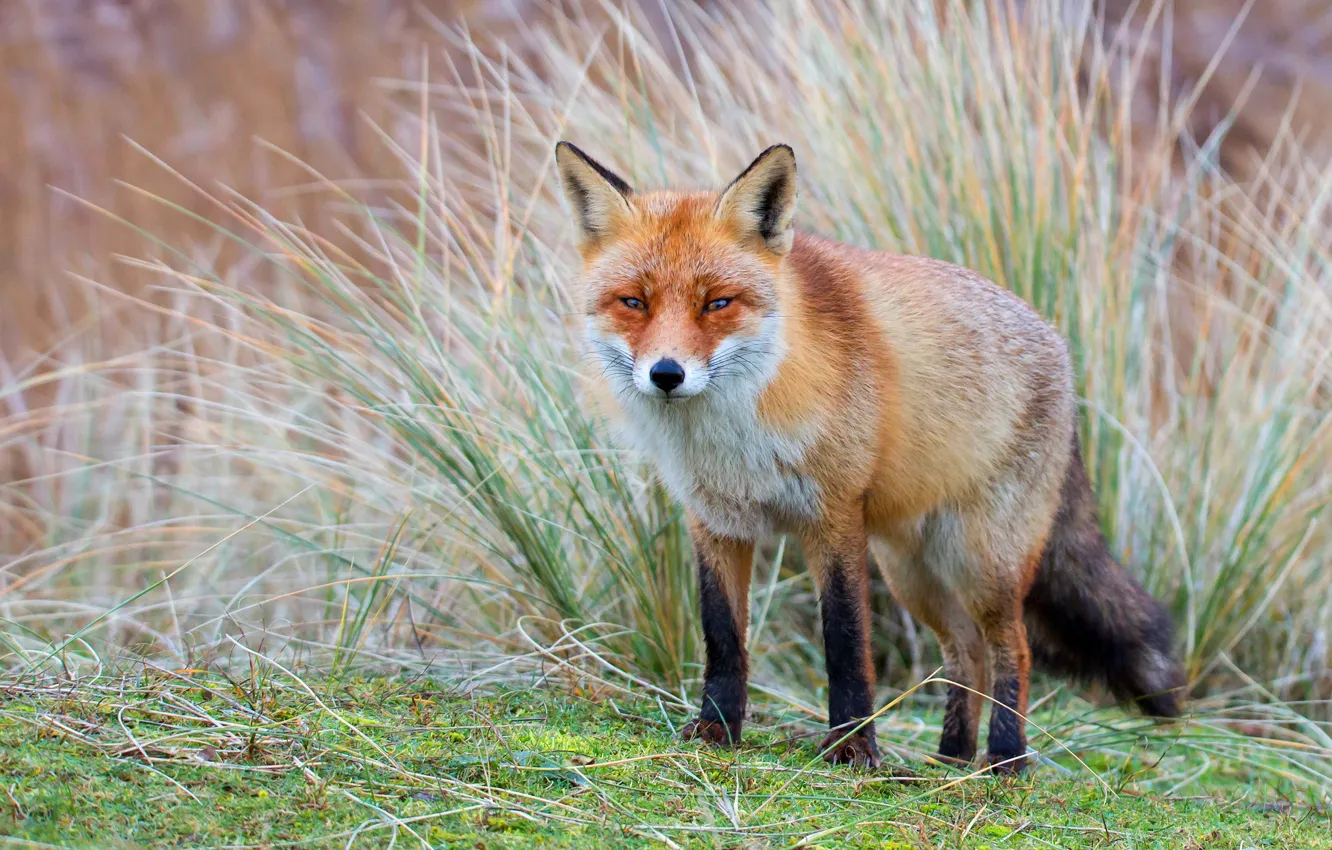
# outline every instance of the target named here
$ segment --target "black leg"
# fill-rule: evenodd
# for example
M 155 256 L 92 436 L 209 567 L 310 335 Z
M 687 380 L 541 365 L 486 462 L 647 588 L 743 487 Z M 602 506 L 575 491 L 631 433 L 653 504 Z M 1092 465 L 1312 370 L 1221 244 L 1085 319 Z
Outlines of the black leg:
M 994 703 L 991 710 L 986 763 L 995 766 L 995 772 L 1018 773 L 1025 767 L 1027 742 L 1025 732 L 1030 658 L 1025 629 L 1021 620 L 1017 619 L 986 629 L 986 637 L 990 647 L 994 682 L 991 693 Z
M 869 611 L 867 561 L 862 551 L 846 558 L 834 553 L 820 565 L 822 622 L 829 687 L 829 710 L 830 732 L 823 744 L 826 759 L 834 763 L 850 763 L 877 766 L 879 761 L 873 723 L 868 723 L 852 733 L 860 723 L 873 714 L 874 679 L 869 644 Z
M 700 716 L 696 724 L 720 727 L 707 731 L 696 730 L 694 737 L 702 737 L 715 744 L 739 744 L 747 696 L 747 655 L 733 613 L 717 575 L 705 559 L 699 557 L 698 572 L 702 620 L 706 657 L 703 697 Z
M 689 723 L 682 732 L 686 739 L 699 739 L 715 745 L 735 745 L 740 742 L 747 697 L 748 662 L 745 641 L 747 625 L 748 586 L 753 554 L 753 544 L 717 539 L 696 526 L 694 531 L 701 614 L 705 651 L 705 670 L 702 702 L 699 717 Z
M 946 707 L 939 747 L 939 755 L 944 758 L 961 763 L 970 763 L 975 756 L 978 734 L 978 720 L 975 710 L 975 698 L 971 692 L 956 685 L 949 685 Z

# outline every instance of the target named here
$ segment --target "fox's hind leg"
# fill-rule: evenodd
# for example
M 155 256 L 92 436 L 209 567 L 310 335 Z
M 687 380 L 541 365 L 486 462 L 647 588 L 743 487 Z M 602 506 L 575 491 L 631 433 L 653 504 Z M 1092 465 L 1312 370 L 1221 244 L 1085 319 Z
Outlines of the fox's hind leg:
M 1027 743 L 1025 728 L 1029 694 L 1031 658 L 1023 616 L 1023 602 L 1034 578 L 1050 520 L 1041 499 L 1005 499 L 1002 487 L 988 505 L 957 513 L 948 539 L 961 542 L 964 549 L 945 571 L 945 579 L 979 629 L 989 655 L 991 708 L 986 761 L 996 772 L 1015 773 L 1025 768 Z
M 691 531 L 695 549 L 705 650 L 705 668 L 703 698 L 700 715 L 684 727 L 682 734 L 686 740 L 698 739 L 716 745 L 734 745 L 739 743 L 747 700 L 747 676 L 748 670 L 746 644 L 750 584 L 754 543 L 721 538 L 712 534 L 698 522 L 692 522 Z
M 939 641 L 944 661 L 944 677 L 949 680 L 946 706 L 938 752 L 941 759 L 960 764 L 970 763 L 976 754 L 982 695 L 987 691 L 985 645 L 979 628 L 953 592 L 924 562 L 916 552 L 902 552 L 898 546 L 876 549 L 874 553 L 894 597 L 918 621 L 929 627 Z
M 989 651 L 993 682 L 991 696 L 993 700 L 987 744 L 986 762 L 997 772 L 1016 773 L 1025 767 L 1027 743 L 1025 727 L 1029 695 L 1031 657 L 1019 602 L 1006 611 L 1001 609 L 978 612 L 982 632 Z M 1002 606 L 1008 600 L 994 600 Z

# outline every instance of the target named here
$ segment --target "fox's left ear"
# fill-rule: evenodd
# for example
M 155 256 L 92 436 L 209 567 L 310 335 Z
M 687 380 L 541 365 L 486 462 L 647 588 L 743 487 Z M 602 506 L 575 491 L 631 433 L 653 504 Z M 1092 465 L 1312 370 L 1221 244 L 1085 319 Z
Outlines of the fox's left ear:
M 795 157 L 791 146 L 780 144 L 765 149 L 728 187 L 717 202 L 716 212 L 719 217 L 733 221 L 738 227 L 744 239 L 761 240 L 768 250 L 779 255 L 786 255 L 791 249 L 794 237 L 793 222 L 797 194 Z

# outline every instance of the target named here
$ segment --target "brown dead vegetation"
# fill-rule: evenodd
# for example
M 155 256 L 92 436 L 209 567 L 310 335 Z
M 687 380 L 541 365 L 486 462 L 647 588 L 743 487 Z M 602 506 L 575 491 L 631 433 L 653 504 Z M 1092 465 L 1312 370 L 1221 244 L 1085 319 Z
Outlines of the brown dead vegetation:
M 0 0 L 0 115 L 7 130 L 0 137 L 0 363 L 17 372 L 79 330 L 87 316 L 116 306 L 69 276 L 74 273 L 138 296 L 152 283 L 146 275 L 112 261 L 115 254 L 142 255 L 150 246 L 132 230 L 76 199 L 99 205 L 174 246 L 197 244 L 205 256 L 222 249 L 206 228 L 169 212 L 144 194 L 162 195 L 207 218 L 215 213 L 135 145 L 162 158 L 185 177 L 209 186 L 224 185 L 282 215 L 295 215 L 318 228 L 329 198 L 300 190 L 311 175 L 254 143 L 258 139 L 283 149 L 329 178 L 371 180 L 399 171 L 373 129 L 400 130 L 388 81 L 457 74 L 447 31 L 461 24 L 491 39 L 515 45 L 543 11 L 540 0 L 379 0 L 363 3 L 329 3 L 318 0 L 218 0 L 188 5 L 155 0 Z M 1161 98 L 1183 98 L 1208 71 L 1213 54 L 1226 47 L 1188 120 L 1194 137 L 1205 138 L 1243 102 L 1221 153 L 1224 165 L 1249 177 L 1260 156 L 1284 134 L 1304 136 L 1313 151 L 1326 149 L 1332 101 L 1332 8 L 1315 0 L 1181 0 L 1155 14 L 1150 3 L 1104 0 L 1102 11 L 1112 23 L 1127 22 L 1133 35 L 1150 32 L 1138 119 L 1153 125 Z M 149 315 L 136 310 L 115 327 L 132 344 Z M 1165 60 L 1159 46 L 1168 39 L 1172 58 Z M 467 126 L 443 129 L 466 136 Z

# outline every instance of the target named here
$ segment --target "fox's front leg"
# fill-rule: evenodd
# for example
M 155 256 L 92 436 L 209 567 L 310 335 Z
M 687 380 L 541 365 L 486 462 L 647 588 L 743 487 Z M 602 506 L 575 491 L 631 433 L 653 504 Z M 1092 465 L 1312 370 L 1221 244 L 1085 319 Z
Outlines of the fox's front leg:
M 805 537 L 805 556 L 818 581 L 829 691 L 829 714 L 830 732 L 821 745 L 825 760 L 834 763 L 848 763 L 877 767 L 880 761 L 873 722 L 864 722 L 873 714 L 874 677 L 869 642 L 868 554 L 862 516 L 858 506 L 833 519 Z
M 682 733 L 685 739 L 700 739 L 711 744 L 734 745 L 739 743 L 746 704 L 748 668 L 746 646 L 750 584 L 754 545 L 752 541 L 737 541 L 714 535 L 695 520 L 691 522 L 691 531 L 696 555 L 701 614 L 706 658 L 701 714 L 685 726 Z

